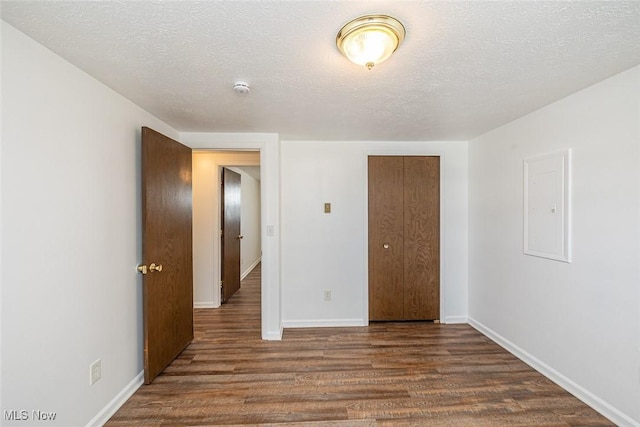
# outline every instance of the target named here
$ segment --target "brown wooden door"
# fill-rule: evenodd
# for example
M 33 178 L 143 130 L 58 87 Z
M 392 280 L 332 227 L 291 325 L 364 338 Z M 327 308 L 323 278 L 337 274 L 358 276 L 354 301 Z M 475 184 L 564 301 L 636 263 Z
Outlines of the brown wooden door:
M 222 261 L 222 269 L 221 273 L 223 285 L 222 288 L 222 302 L 226 302 L 240 287 L 240 266 L 241 222 L 241 175 L 226 168 L 223 168 L 222 187 L 222 249 L 221 253 Z
M 440 235 L 439 208 L 439 157 L 369 156 L 369 320 L 439 320 Z
M 440 227 L 439 216 L 440 208 L 439 179 L 440 175 L 439 157 L 404 157 L 404 164 L 404 293 L 404 320 L 434 320 L 439 318 L 440 282 Z
M 142 127 L 142 219 L 143 237 L 142 242 L 143 264 L 149 267 L 155 265 L 157 269 L 151 269 L 143 276 L 144 368 L 145 383 L 149 384 L 193 339 L 193 284 L 192 251 L 192 201 L 191 178 L 192 158 L 191 149 L 151 129 Z
M 404 302 L 402 296 L 404 291 L 403 204 L 404 161 L 402 157 L 387 157 L 371 156 L 369 160 L 369 181 L 368 192 L 369 214 L 368 234 L 369 238 L 369 311 L 371 320 L 401 320 L 404 316 Z

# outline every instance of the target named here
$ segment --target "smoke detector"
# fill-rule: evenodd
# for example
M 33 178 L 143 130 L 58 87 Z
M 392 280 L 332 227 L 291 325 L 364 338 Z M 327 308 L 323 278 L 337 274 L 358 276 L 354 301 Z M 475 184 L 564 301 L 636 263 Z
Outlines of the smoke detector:
M 242 94 L 248 94 L 250 90 L 249 84 L 245 82 L 239 81 L 235 83 L 233 88 L 235 92 Z

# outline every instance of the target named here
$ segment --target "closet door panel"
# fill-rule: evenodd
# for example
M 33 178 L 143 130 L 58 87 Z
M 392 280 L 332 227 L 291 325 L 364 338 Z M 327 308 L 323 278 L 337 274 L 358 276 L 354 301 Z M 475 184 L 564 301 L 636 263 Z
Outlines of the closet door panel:
M 404 316 L 403 285 L 404 276 L 403 213 L 403 199 L 404 161 L 402 157 L 382 156 L 370 156 L 368 162 L 368 179 L 369 183 L 368 206 L 369 295 L 369 319 L 373 321 L 380 320 L 403 320 Z
M 440 194 L 440 187 L 439 180 L 440 174 L 439 157 L 405 157 L 404 164 L 404 204 L 403 208 L 404 220 L 404 320 L 432 320 L 439 319 L 440 279 L 440 210 L 439 206 Z

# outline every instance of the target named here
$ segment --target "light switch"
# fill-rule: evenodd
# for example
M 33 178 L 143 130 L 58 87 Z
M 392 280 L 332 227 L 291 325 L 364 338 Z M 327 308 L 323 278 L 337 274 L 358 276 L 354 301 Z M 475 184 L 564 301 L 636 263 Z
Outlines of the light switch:
M 324 213 L 331 213 L 331 203 L 324 203 Z

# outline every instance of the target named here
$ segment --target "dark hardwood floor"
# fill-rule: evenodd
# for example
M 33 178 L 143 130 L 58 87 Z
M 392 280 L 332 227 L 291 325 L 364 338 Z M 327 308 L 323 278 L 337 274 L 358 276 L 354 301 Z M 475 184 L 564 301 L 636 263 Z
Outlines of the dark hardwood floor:
M 260 331 L 260 270 L 258 266 L 243 282 L 240 291 L 219 309 L 197 309 L 195 316 L 195 340 L 151 385 L 142 386 L 108 422 L 107 426 L 132 426 L 273 424 L 333 426 L 405 425 L 420 426 L 609 426 L 613 424 L 468 325 L 441 325 L 430 323 L 373 323 L 367 327 L 296 329 L 286 329 L 282 342 L 262 341 Z

